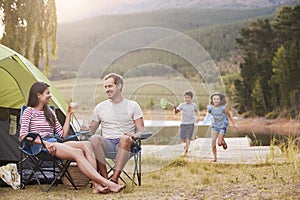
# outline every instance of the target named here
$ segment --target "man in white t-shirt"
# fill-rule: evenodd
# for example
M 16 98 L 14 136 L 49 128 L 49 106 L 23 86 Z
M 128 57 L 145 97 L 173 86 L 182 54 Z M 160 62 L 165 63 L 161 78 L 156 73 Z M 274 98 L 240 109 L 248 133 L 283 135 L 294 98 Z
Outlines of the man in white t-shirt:
M 104 85 L 107 96 L 108 94 L 108 99 L 98 104 L 95 108 L 92 116 L 92 120 L 90 127 L 92 134 L 94 134 L 101 123 L 101 129 L 102 135 L 93 135 L 90 140 L 94 150 L 97 161 L 97 167 L 99 172 L 103 177 L 108 178 L 105 161 L 105 153 L 110 152 L 117 152 L 115 170 L 110 180 L 117 183 L 122 170 L 129 158 L 131 148 L 134 144 L 134 140 L 139 137 L 140 133 L 144 132 L 144 124 L 142 111 L 137 102 L 123 98 L 122 94 L 123 80 L 122 76 L 112 73 L 104 77 Z

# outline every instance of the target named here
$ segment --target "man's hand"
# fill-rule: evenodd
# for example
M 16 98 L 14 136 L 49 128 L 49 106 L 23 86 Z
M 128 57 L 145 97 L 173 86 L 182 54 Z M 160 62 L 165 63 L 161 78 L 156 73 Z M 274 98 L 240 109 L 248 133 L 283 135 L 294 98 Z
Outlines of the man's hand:
M 140 136 L 140 134 L 129 133 L 125 133 L 125 135 L 126 135 L 133 139 L 133 140 L 137 140 Z

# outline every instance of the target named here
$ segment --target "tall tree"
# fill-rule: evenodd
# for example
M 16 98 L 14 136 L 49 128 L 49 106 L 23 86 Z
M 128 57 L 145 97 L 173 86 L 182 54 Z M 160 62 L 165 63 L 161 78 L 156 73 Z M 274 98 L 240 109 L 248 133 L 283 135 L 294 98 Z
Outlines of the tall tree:
M 245 62 L 240 66 L 241 70 L 241 80 L 236 80 L 236 86 L 237 94 L 247 95 L 249 99 L 246 106 L 244 101 L 244 97 L 238 99 L 239 103 L 246 107 L 239 110 L 246 110 L 246 108 L 253 111 L 257 114 L 265 114 L 271 111 L 280 111 L 284 116 L 295 117 L 300 110 L 300 24 L 299 20 L 300 14 L 300 5 L 293 7 L 284 7 L 279 11 L 274 20 L 270 23 L 267 21 L 257 20 L 257 22 L 251 23 L 247 28 L 240 30 L 241 37 L 236 39 L 239 46 L 243 51 Z
M 242 80 L 237 81 L 235 85 L 236 85 L 241 81 L 244 83 L 238 88 L 245 87 L 242 92 L 249 91 L 246 93 L 249 100 L 247 101 L 249 105 L 243 105 L 247 107 L 241 110 L 252 110 L 260 115 L 272 110 L 271 104 L 269 103 L 270 99 L 269 91 L 271 88 L 268 81 L 269 81 L 272 75 L 272 67 L 271 62 L 274 50 L 272 41 L 274 34 L 271 26 L 269 20 L 264 20 L 258 19 L 257 21 L 250 23 L 248 27 L 241 30 L 241 37 L 236 39 L 239 48 L 243 51 L 244 57 L 245 62 L 240 66 L 241 70 L 241 74 Z M 255 96 L 253 93 L 255 90 Z M 264 105 L 257 105 L 262 104 Z
M 300 83 L 299 79 L 300 75 L 300 24 L 299 20 L 300 16 L 300 5 L 293 7 L 283 7 L 278 13 L 274 21 L 273 26 L 276 32 L 275 42 L 278 46 L 278 49 L 273 59 L 273 67 L 274 75 L 271 79 L 279 85 L 278 89 L 280 102 L 279 102 L 282 107 L 282 109 L 287 110 L 290 116 L 295 116 L 300 110 Z
M 55 0 L 0 0 L 0 5 L 4 15 L 3 23 L 5 26 L 3 38 L 1 39 L 1 43 L 13 49 L 23 55 L 35 64 L 35 66 L 39 67 L 40 62 L 44 62 L 44 72 L 48 77 L 50 74 L 49 57 L 55 58 L 56 56 L 57 43 L 56 39 L 57 25 L 57 20 Z
M 288 95 L 289 94 L 288 87 L 289 82 L 288 78 L 289 74 L 288 67 L 288 62 L 286 58 L 287 53 L 283 45 L 282 45 L 276 52 L 272 63 L 274 67 L 273 70 L 274 74 L 272 77 L 272 82 L 278 85 L 279 86 L 278 90 L 277 94 L 278 93 L 280 98 L 280 102 L 281 110 L 283 109 L 287 109 L 289 108 Z
M 273 26 L 276 31 L 276 39 L 275 41 L 280 45 L 276 46 L 279 48 L 282 44 L 287 45 L 285 44 L 289 45 L 293 43 L 297 45 L 297 48 L 299 48 L 300 42 L 300 20 L 299 22 L 300 16 L 300 5 L 293 7 L 282 7 L 281 9 L 276 16 L 276 17 L 273 23 Z

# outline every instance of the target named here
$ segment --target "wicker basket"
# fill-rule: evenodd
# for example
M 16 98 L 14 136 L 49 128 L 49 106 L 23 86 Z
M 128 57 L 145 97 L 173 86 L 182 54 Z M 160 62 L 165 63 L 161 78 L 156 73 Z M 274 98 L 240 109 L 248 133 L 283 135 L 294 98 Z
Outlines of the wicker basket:
M 77 188 L 81 188 L 86 187 L 89 182 L 89 180 L 79 169 L 76 162 L 72 162 L 68 168 L 68 172 L 69 172 L 73 180 L 75 185 Z M 69 180 L 68 180 L 65 175 L 62 179 L 62 181 L 65 186 L 73 188 L 73 187 Z

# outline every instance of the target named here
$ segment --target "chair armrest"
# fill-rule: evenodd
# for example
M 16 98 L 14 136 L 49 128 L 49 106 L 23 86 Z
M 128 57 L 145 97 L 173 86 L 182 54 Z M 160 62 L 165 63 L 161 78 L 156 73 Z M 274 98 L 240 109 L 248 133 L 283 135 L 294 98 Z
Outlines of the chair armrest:
M 69 141 L 78 141 L 77 135 L 67 135 L 67 137 L 65 138 L 63 138 L 57 135 L 55 135 L 55 140 L 56 138 L 57 142 L 62 143 Z
M 32 132 L 29 132 L 20 142 L 20 144 L 19 149 L 21 150 L 25 153 L 30 154 L 35 154 L 39 153 L 42 149 L 46 149 L 46 148 L 40 135 L 36 133 Z M 32 149 L 32 145 L 33 145 L 36 138 L 39 138 L 41 142 L 41 145 L 37 146 L 35 147 L 37 148 Z
M 22 149 L 24 146 L 28 146 L 32 145 L 37 137 L 40 137 L 39 134 L 33 132 L 29 132 L 20 142 L 20 145 Z
M 153 135 L 152 132 L 144 132 L 146 133 L 141 133 L 139 139 L 142 140 L 146 139 L 152 136 Z
M 91 138 L 91 134 L 90 130 L 78 130 L 80 131 L 76 131 L 75 134 L 77 137 L 78 135 L 79 140 L 84 141 L 85 140 L 89 140 L 90 136 Z

